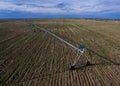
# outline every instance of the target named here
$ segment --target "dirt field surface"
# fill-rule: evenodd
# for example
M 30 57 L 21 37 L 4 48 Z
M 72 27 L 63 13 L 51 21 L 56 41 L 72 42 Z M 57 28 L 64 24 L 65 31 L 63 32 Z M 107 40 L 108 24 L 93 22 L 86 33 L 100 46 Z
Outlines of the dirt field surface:
M 102 21 L 79 19 L 34 19 L 32 20 L 0 20 L 0 86 L 120 86 L 120 21 Z M 76 56 L 76 52 L 72 49 L 67 46 L 63 45 L 60 41 L 51 36 L 47 33 L 46 33 L 42 31 L 39 29 L 43 28 L 53 33 L 72 44 L 78 47 L 82 45 L 86 46 L 86 51 L 84 55 L 80 58 L 77 64 L 79 64 L 79 65 L 86 60 L 90 60 L 91 64 L 90 66 L 81 67 L 77 69 L 72 71 L 70 70 L 69 69 L 73 62 Z M 37 25 L 41 28 L 36 28 L 30 24 L 30 22 L 36 25 Z

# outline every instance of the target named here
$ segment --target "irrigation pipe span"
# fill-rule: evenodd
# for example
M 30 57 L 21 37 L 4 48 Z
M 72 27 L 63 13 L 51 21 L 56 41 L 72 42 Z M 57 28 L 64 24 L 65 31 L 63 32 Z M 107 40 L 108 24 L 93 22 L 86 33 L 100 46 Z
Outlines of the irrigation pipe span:
M 70 70 L 74 70 L 75 68 L 76 63 L 77 63 L 80 58 L 84 53 L 85 51 L 85 47 L 83 46 L 81 46 L 78 48 L 75 46 L 64 40 L 51 32 L 43 28 L 42 28 L 35 24 L 31 23 L 28 24 L 30 24 L 38 29 L 39 29 L 44 32 L 48 33 L 48 34 L 62 42 L 63 44 L 68 45 L 68 46 L 76 51 L 77 51 L 77 55 L 71 67 L 70 66 Z

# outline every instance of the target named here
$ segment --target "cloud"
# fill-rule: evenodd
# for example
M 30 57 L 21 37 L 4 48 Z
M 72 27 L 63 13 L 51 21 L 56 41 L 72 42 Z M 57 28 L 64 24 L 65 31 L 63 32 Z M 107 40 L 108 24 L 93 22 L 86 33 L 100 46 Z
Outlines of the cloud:
M 51 0 L 1 0 L 0 3 L 0 12 L 1 10 L 16 11 L 26 12 L 35 13 L 42 13 L 59 14 L 80 14 L 97 13 L 107 13 L 120 12 L 120 1 L 118 0 L 53 0 L 55 1 Z
M 15 4 L 14 4 L 10 2 L 0 2 L 0 10 L 4 10 L 13 11 L 20 11 L 25 12 L 38 13 L 64 13 L 64 11 L 60 9 L 53 6 L 53 4 L 43 4 L 41 5 L 37 4 L 39 5 L 35 4 L 36 5 L 32 4 L 17 4 L 19 3 Z
M 64 8 L 65 7 L 65 3 L 61 2 L 63 3 L 58 3 L 56 6 L 59 8 Z

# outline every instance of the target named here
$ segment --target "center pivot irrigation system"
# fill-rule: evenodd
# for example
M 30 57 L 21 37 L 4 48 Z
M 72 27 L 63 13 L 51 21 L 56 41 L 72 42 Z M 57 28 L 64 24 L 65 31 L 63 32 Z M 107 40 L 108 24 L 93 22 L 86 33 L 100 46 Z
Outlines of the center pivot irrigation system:
M 85 46 L 81 46 L 78 48 L 75 46 L 69 43 L 56 35 L 49 31 L 38 26 L 34 24 L 30 23 L 32 25 L 38 29 L 40 29 L 40 31 L 43 31 L 47 33 L 60 41 L 64 44 L 73 49 L 77 52 L 76 58 L 75 59 L 71 67 L 70 66 L 70 70 L 75 70 L 76 68 L 76 64 L 80 58 L 85 52 Z M 85 62 L 84 66 L 86 66 L 90 65 L 90 62 L 88 61 L 86 62 Z

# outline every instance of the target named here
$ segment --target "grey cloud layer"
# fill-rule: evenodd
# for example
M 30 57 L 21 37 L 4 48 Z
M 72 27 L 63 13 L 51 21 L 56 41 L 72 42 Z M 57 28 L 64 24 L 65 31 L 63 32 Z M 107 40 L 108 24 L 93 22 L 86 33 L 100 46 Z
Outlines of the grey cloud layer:
M 113 12 L 120 12 L 120 1 L 118 0 L 109 0 L 111 1 L 105 0 L 53 0 L 55 1 L 51 0 L 24 0 L 25 1 L 21 0 L 1 0 L 0 3 L 0 11 L 4 10 L 15 11 L 29 12 L 34 13 L 42 13 L 59 14 L 69 14 L 69 13 L 73 14 L 84 13 L 92 13 L 97 12 L 95 13 L 101 12 L 103 13 L 110 12 L 108 13 Z

